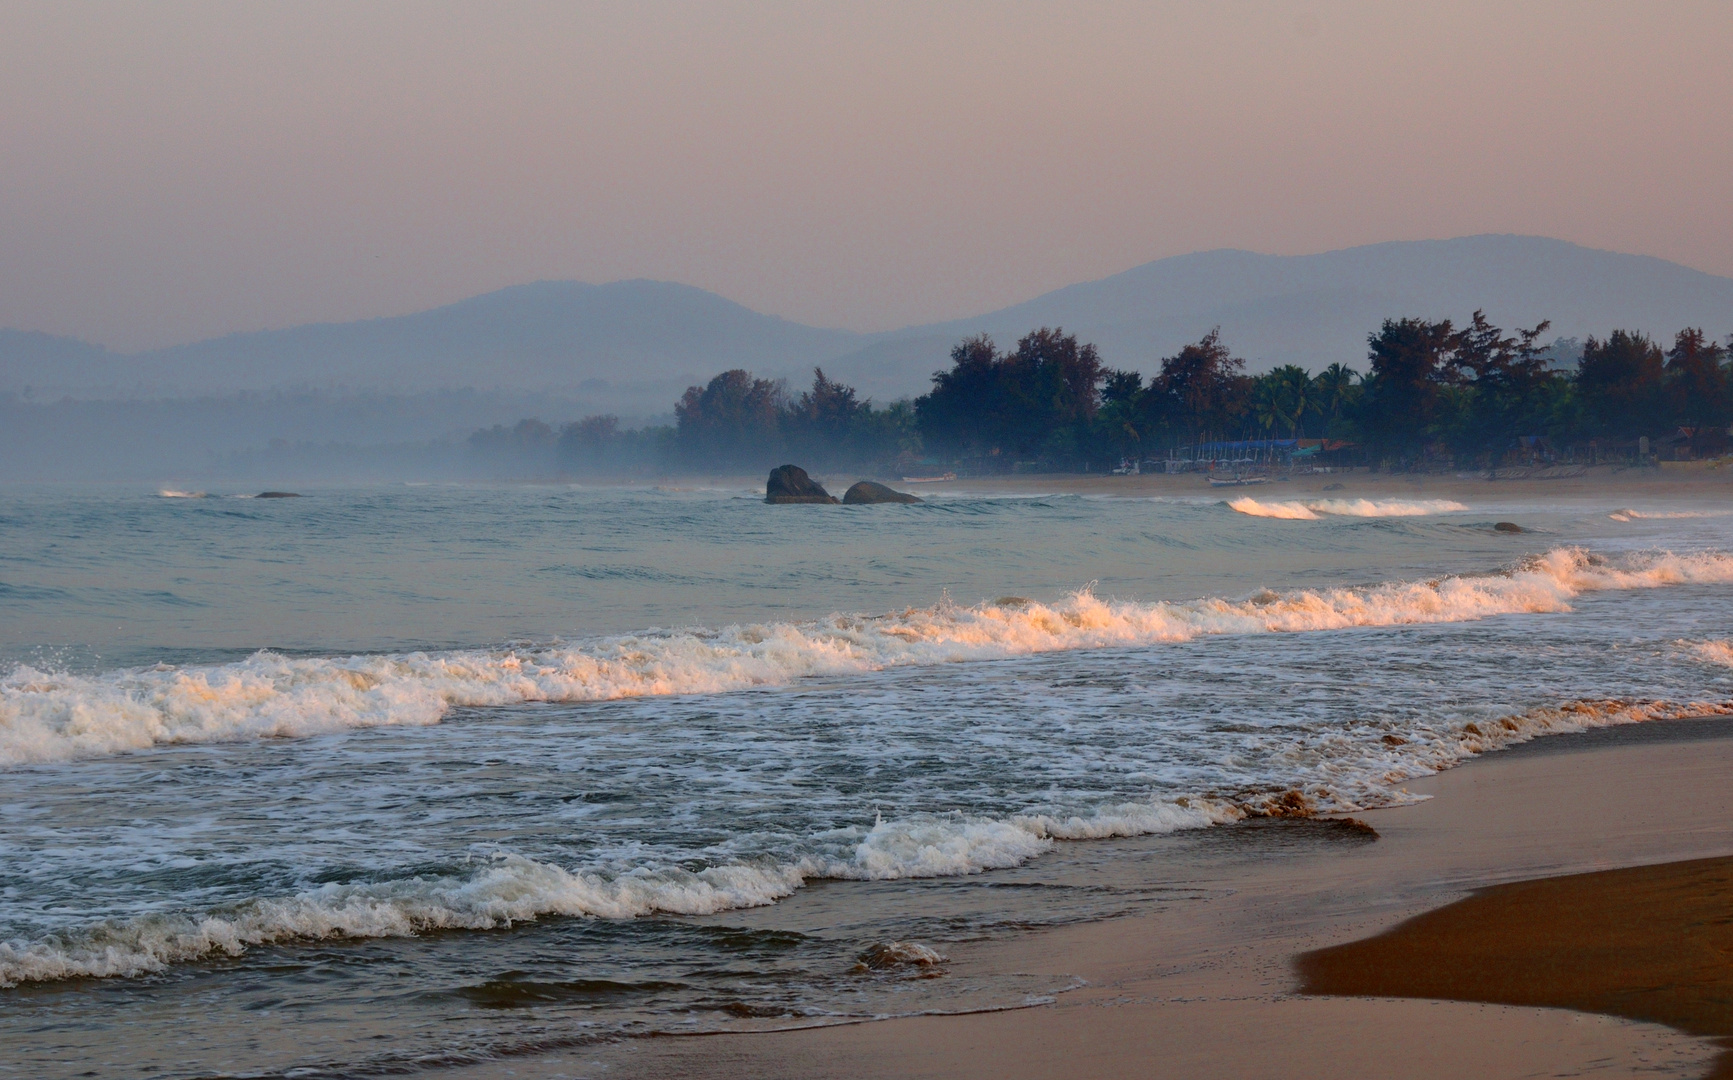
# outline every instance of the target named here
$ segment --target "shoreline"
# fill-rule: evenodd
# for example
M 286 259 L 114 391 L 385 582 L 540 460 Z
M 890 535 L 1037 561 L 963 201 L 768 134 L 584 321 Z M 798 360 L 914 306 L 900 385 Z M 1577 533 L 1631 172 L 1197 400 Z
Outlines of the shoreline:
M 1249 487 L 1211 487 L 1202 473 L 1121 475 L 1034 473 L 973 477 L 935 483 L 904 484 L 892 480 L 892 486 L 918 494 L 929 491 L 938 494 L 1057 494 L 1128 497 L 1192 497 L 1224 499 L 1246 496 L 1274 500 L 1296 497 L 1474 498 L 1493 499 L 1547 497 L 1574 499 L 1615 495 L 1648 498 L 1733 496 L 1733 470 L 1711 462 L 1669 463 L 1658 468 L 1590 467 L 1582 475 L 1559 477 L 1502 477 L 1491 481 L 1471 473 L 1371 473 L 1360 467 L 1348 472 L 1304 474 Z
M 1007 1011 L 920 1016 L 778 1031 L 639 1039 L 442 1072 L 453 1078 L 620 1076 L 765 1077 L 1237 1077 L 1291 1080 L 1362 1075 L 1426 1078 L 1554 1075 L 1708 1077 L 1723 1047 L 1665 1026 L 1564 1009 L 1408 998 L 1328 997 L 1302 995 L 1295 961 L 1302 954 L 1366 940 L 1492 886 L 1629 867 L 1651 867 L 1733 855 L 1733 794 L 1723 780 L 1733 766 L 1733 719 L 1710 717 L 1663 721 L 1551 736 L 1480 757 L 1406 786 L 1429 801 L 1360 815 L 1382 834 L 1376 843 L 1324 844 L 1278 859 L 1166 860 L 1161 838 L 1124 843 L 1131 870 L 1175 877 L 1210 897 L 1141 914 L 1051 929 L 958 950 L 953 979 L 978 971 L 1018 972 L 1083 982 L 1051 1003 Z

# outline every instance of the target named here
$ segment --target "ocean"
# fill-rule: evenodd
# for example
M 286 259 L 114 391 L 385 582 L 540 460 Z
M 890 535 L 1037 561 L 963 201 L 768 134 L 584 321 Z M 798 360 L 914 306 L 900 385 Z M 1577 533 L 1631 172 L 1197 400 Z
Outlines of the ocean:
M 1536 735 L 1733 709 L 1733 506 L 1576 493 L 1567 498 L 1287 497 L 1280 486 L 1164 499 L 935 493 L 925 505 L 768 506 L 749 488 L 394 486 L 311 488 L 295 500 L 138 488 L 0 487 L 0 1075 L 27 1077 L 402 1075 L 607 1039 L 1029 1005 L 1069 988 L 1027 976 L 953 973 L 945 958 L 968 943 L 1196 899 L 1180 878 L 1112 873 L 1125 838 L 1156 838 L 1143 863 L 1272 819 L 1344 814 L 1412 801 L 1404 782 Z

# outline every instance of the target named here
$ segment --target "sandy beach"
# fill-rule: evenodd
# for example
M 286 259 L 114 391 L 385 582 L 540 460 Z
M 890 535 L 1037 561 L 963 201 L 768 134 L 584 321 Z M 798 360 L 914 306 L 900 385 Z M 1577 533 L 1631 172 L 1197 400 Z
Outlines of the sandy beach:
M 1569 1009 L 1382 997 L 1303 995 L 1295 959 L 1310 951 L 1362 941 L 1493 885 L 1629 867 L 1677 877 L 1667 864 L 1733 855 L 1733 721 L 1684 719 L 1545 738 L 1408 785 L 1425 803 L 1365 814 L 1379 838 L 1324 824 L 1264 822 L 1211 831 L 1251 839 L 1237 854 L 1220 845 L 1178 856 L 1159 838 L 1120 842 L 1115 861 L 1122 871 L 1183 883 L 1208 898 L 1152 912 L 955 950 L 947 978 L 988 970 L 1042 973 L 1080 983 L 1048 1004 L 998 1013 L 915 1017 L 767 1034 L 636 1040 L 457 1070 L 463 1077 L 1050 1077 L 1247 1078 L 1625 1076 L 1725 1076 L 1718 1043 L 1659 1025 Z M 1524 936 L 1517 925 L 1501 929 L 1512 940 Z

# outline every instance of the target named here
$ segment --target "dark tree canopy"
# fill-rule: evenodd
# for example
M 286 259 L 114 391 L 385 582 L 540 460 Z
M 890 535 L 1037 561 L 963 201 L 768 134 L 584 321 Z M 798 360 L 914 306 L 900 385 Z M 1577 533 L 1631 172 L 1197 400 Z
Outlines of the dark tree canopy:
M 1664 359 L 1661 349 L 1645 335 L 1615 329 L 1604 342 L 1590 336 L 1583 346 L 1576 379 L 1577 393 L 1591 426 L 1611 438 L 1632 438 L 1655 430 L 1662 407 Z
M 1727 352 L 1699 329 L 1689 328 L 1679 332 L 1674 345 L 1666 355 L 1665 373 L 1671 406 L 1684 427 L 1726 426 L 1729 412 L 1728 375 L 1722 368 Z
M 1441 386 L 1455 378 L 1449 364 L 1457 338 L 1450 320 L 1435 322 L 1412 318 L 1385 320 L 1380 331 L 1368 337 L 1370 369 L 1367 379 L 1365 418 L 1367 431 L 1381 445 L 1401 454 L 1416 454 L 1423 445 L 1427 428 L 1434 423 Z
M 1073 445 L 1095 417 L 1101 403 L 1100 385 L 1106 375 L 1096 348 L 1057 328 L 1041 328 L 1021 338 L 1015 351 L 1001 356 L 991 338 L 984 335 L 964 340 L 951 350 L 952 369 L 934 373 L 932 390 L 914 403 L 920 431 L 927 444 L 958 453 L 981 456 L 1034 457 Z
M 1161 360 L 1159 373 L 1152 382 L 1146 417 L 1152 426 L 1166 425 L 1181 432 L 1185 441 L 1231 434 L 1237 417 L 1245 411 L 1251 390 L 1251 380 L 1244 375 L 1244 360 L 1233 356 L 1220 339 L 1220 328 L 1216 327 L 1196 343 L 1184 347 L 1175 355 Z
M 756 378 L 745 370 L 733 369 L 714 376 L 705 387 L 690 386 L 675 408 L 681 449 L 697 460 L 734 461 L 762 443 L 767 435 L 774 436 L 779 432 L 781 412 L 786 404 L 787 394 L 782 382 Z

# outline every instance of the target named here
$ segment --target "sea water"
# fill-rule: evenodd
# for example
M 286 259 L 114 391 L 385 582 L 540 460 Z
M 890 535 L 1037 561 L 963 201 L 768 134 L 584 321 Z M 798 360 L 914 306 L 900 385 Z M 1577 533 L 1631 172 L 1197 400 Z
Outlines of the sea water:
M 699 1031 L 1022 1004 L 1065 988 L 1019 977 L 953 979 L 941 959 L 958 943 L 1187 899 L 1183 886 L 1089 884 L 1058 869 L 1069 852 L 1114 852 L 1111 838 L 1197 834 L 1270 815 L 1342 813 L 1411 801 L 1403 782 L 1536 734 L 1733 709 L 1733 509 L 1721 503 L 1572 499 L 1286 498 L 1278 489 L 1236 499 L 935 495 L 925 505 L 768 507 L 750 490 L 401 486 L 318 489 L 281 501 L 142 489 L 0 489 L 0 1070 L 18 1076 L 386 1075 L 645 1032 Z

